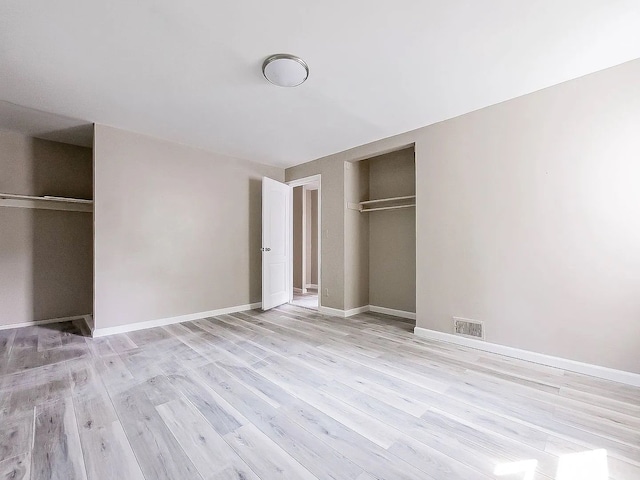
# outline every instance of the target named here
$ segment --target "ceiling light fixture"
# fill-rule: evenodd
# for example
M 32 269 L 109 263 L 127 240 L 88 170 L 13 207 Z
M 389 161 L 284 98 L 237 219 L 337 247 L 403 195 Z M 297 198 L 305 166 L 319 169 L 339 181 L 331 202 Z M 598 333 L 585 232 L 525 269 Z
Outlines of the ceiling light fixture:
M 269 82 L 275 85 L 285 87 L 295 87 L 305 82 L 309 75 L 309 69 L 307 64 L 300 58 L 289 54 L 276 54 L 265 59 L 262 66 L 263 75 Z

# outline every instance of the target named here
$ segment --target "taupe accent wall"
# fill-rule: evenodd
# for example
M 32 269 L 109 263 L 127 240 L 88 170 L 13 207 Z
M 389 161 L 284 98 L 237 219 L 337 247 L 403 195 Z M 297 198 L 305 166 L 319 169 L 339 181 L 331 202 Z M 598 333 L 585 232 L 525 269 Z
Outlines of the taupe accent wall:
M 261 179 L 264 175 L 282 182 L 285 174 L 282 169 L 230 158 L 177 144 L 101 125 L 95 125 L 95 324 L 97 329 L 203 312 L 261 301 Z
M 90 314 L 92 310 L 93 296 L 92 250 L 93 246 L 93 222 L 91 213 L 9 207 L 0 206 L 0 326 Z M 36 196 L 48 195 L 92 199 L 92 149 L 37 139 L 11 132 L 0 131 L 0 192 Z
M 343 162 L 363 159 L 416 144 L 416 298 L 417 327 L 452 333 L 452 316 L 484 320 L 487 341 L 640 374 L 640 189 L 637 182 L 640 177 L 640 59 L 434 125 L 352 149 L 286 170 L 287 181 L 321 172 L 323 191 L 322 221 L 337 252 L 322 244 L 322 284 L 334 292 L 344 290 L 344 266 L 339 244 L 340 229 L 331 230 L 345 220 L 342 205 L 331 199 L 330 187 L 343 183 Z M 343 308 L 340 297 L 331 306 Z
M 416 304 L 416 215 L 415 208 L 410 207 L 401 209 L 385 210 L 365 214 L 369 219 L 369 305 L 388 308 L 408 312 L 415 312 Z M 408 148 L 367 160 L 369 167 L 369 196 L 373 199 L 415 195 L 415 165 L 413 148 Z

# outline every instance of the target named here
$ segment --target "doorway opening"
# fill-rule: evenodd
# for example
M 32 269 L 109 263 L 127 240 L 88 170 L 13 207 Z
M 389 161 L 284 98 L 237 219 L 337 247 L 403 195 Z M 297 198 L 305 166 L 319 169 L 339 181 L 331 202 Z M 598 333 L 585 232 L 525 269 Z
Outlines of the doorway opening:
M 319 289 L 320 275 L 320 178 L 310 177 L 290 183 L 292 191 L 292 287 L 290 303 L 297 306 L 314 310 L 318 310 L 320 305 Z

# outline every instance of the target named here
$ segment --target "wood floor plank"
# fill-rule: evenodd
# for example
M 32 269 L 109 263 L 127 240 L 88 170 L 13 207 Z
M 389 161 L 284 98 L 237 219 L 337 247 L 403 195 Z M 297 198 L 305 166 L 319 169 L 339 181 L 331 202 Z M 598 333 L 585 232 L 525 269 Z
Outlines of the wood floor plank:
M 317 478 L 296 461 L 252 424 L 241 426 L 238 430 L 225 435 L 225 439 L 238 454 L 261 479 L 285 479 L 316 480 Z
M 89 428 L 87 422 L 80 430 L 80 436 L 88 480 L 119 479 L 146 480 L 137 461 L 131 446 L 119 421 L 115 421 L 104 425 L 92 424 Z
M 630 416 L 637 418 L 640 418 L 640 400 L 634 404 L 623 402 L 604 396 L 599 395 L 592 392 L 585 392 L 567 387 L 561 387 L 558 396 L 575 400 L 584 405 L 599 407 L 608 411 Z
M 130 387 L 135 381 L 135 380 L 132 374 L 127 368 L 119 355 L 112 355 L 99 358 L 93 360 L 93 366 L 100 377 L 101 381 L 110 389 L 110 392 L 124 390 Z
M 2 420 L 0 428 L 0 462 L 30 452 L 32 443 L 32 435 L 34 423 L 34 418 L 33 411 L 14 417 L 6 418 Z
M 78 427 L 81 432 L 85 429 L 89 429 L 107 426 L 118 420 L 116 412 L 106 391 L 100 391 L 96 392 L 86 393 L 74 395 L 73 399 Z
M 260 480 L 260 478 L 251 470 L 247 467 L 246 469 L 241 469 L 234 467 L 229 467 L 211 476 L 211 480 Z
M 35 349 L 29 348 L 13 348 L 7 366 L 6 373 L 11 373 L 28 370 L 39 367 L 57 363 L 61 363 L 69 360 L 76 359 L 86 358 L 90 356 L 88 348 L 86 345 L 62 349 L 54 349 L 38 352 L 36 347 Z
M 38 346 L 37 350 L 40 351 L 48 350 L 54 348 L 61 347 L 62 345 L 61 336 L 59 331 L 54 329 L 43 329 L 39 332 L 38 339 Z
M 86 472 L 72 401 L 69 396 L 60 400 L 36 408 L 35 423 L 35 435 L 32 455 L 31 476 L 32 480 L 86 480 Z
M 5 379 L 5 388 L 11 388 L 11 395 L 9 405 L 9 414 L 16 415 L 21 412 L 32 411 L 34 407 L 70 395 L 71 391 L 71 380 L 65 364 L 53 364 L 27 371 L 24 370 Z
M 608 436 L 601 436 L 593 431 L 583 429 L 553 418 L 547 407 L 542 406 L 523 396 L 518 396 L 505 390 L 492 391 L 489 386 L 473 382 L 473 384 L 457 385 L 447 391 L 447 395 L 460 399 L 469 403 L 479 404 L 486 410 L 509 416 L 530 425 L 534 425 L 557 436 L 573 438 L 590 446 L 594 449 L 601 448 L 606 448 L 610 454 L 636 463 L 640 458 L 640 445 L 632 445 L 625 443 L 625 439 L 613 439 Z
M 442 453 L 437 450 L 407 436 L 403 439 L 393 444 L 388 450 L 391 453 L 419 469 L 432 478 L 439 480 L 488 480 L 492 477 L 483 474 L 476 470 Z
M 115 355 L 117 352 L 112 348 L 110 343 L 107 338 L 96 338 L 91 341 L 88 344 L 91 352 L 94 357 L 99 357 L 111 355 Z
M 301 400 L 297 400 L 294 404 L 284 409 L 286 416 L 304 428 L 321 441 L 341 452 L 377 480 L 390 479 L 405 480 L 422 478 L 426 475 L 421 471 L 391 454 L 386 450 L 366 437 L 359 434 L 333 418 Z
M 130 332 L 126 334 L 129 339 L 139 347 L 150 346 L 154 344 L 159 343 L 165 340 L 171 340 L 171 335 L 162 328 L 152 328 L 150 329 L 141 330 Z
M 220 435 L 224 435 L 237 429 L 248 422 L 239 412 L 215 392 L 204 385 L 190 374 L 182 374 L 180 375 L 169 375 L 168 379 L 198 410 Z
M 277 408 L 282 405 L 290 403 L 293 397 L 280 387 L 265 378 L 255 371 L 247 367 L 231 365 L 221 362 L 216 362 L 216 368 L 221 368 L 237 379 L 247 388 L 248 388 L 262 400 L 266 402 L 273 407 Z M 207 367 L 202 367 L 201 371 Z M 209 368 L 208 372 L 212 371 Z
M 112 350 L 116 353 L 122 353 L 138 348 L 138 346 L 131 340 L 127 334 L 120 334 L 118 335 L 113 335 L 107 338 L 107 341 Z
M 363 471 L 339 452 L 323 444 L 319 444 L 312 435 L 280 413 L 278 409 L 265 402 L 262 398 L 255 394 L 255 389 L 250 389 L 253 378 L 240 375 L 246 383 L 228 373 L 220 371 L 217 365 L 212 364 L 201 369 L 203 375 L 207 378 L 208 384 L 233 405 L 263 433 L 277 444 L 293 458 L 319 478 L 342 479 L 354 479 Z M 287 395 L 288 401 L 282 401 L 282 405 L 294 403 L 294 397 Z
M 184 479 L 202 479 L 195 467 L 164 423 L 151 402 L 143 391 L 134 388 L 111 397 L 125 432 L 145 477 L 161 480 Z
M 353 407 L 385 424 L 390 428 L 397 429 L 394 442 L 395 446 L 406 444 L 408 436 L 486 475 L 490 476 L 497 463 L 516 460 L 523 457 L 528 458 L 532 456 L 540 459 L 543 467 L 542 473 L 549 474 L 555 467 L 556 460 L 541 452 L 489 432 L 479 431 L 454 421 L 442 418 L 436 414 L 429 412 L 418 419 L 402 411 L 387 405 L 377 399 L 354 390 L 350 391 L 341 387 L 327 390 L 333 395 L 338 396 Z M 442 425 L 449 421 L 448 428 Z M 543 468 L 552 463 L 548 469 Z
M 402 435 L 398 431 L 381 421 L 364 413 L 355 406 L 333 396 L 320 392 L 309 390 L 302 391 L 300 397 L 308 404 L 330 416 L 350 429 L 375 443 L 383 448 L 389 448 L 392 444 L 401 439 Z
M 11 329 L 9 330 L 0 330 L 0 359 L 3 359 L 3 364 L 10 355 L 16 333 L 16 329 Z M 0 374 L 4 373 L 0 369 Z
M 185 400 L 179 399 L 160 405 L 156 408 L 164 421 L 185 451 L 201 475 L 207 480 L 221 477 L 223 473 L 233 478 L 234 473 L 237 477 L 244 475 L 250 478 L 253 473 L 246 464 L 213 428 L 195 408 Z
M 127 369 L 136 380 L 146 380 L 163 374 L 162 369 L 158 366 L 156 357 L 145 352 L 127 352 L 120 355 L 120 358 Z
M 30 473 L 31 463 L 30 453 L 23 454 L 0 461 L 0 480 L 29 480 L 31 477 Z

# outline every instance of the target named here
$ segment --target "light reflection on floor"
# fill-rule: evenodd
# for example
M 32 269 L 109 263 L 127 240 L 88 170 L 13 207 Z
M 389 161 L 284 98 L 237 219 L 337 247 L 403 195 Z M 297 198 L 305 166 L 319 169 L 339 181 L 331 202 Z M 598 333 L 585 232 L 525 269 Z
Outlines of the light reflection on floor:
M 603 449 L 595 450 L 563 455 L 560 458 L 556 476 L 556 480 L 608 480 L 608 475 L 607 452 Z
M 607 460 L 607 453 L 605 449 L 598 449 L 584 452 L 566 454 L 560 456 L 555 480 L 608 480 L 609 476 Z M 521 480 L 535 480 L 535 473 L 538 461 L 536 459 L 505 463 L 499 464 L 495 467 L 494 474 L 500 476 L 513 475 L 513 478 L 518 478 Z M 521 477 L 515 477 L 518 473 Z
M 537 460 L 526 460 L 524 461 L 505 463 L 497 465 L 494 471 L 494 474 L 500 476 L 522 474 L 522 480 L 534 480 L 535 471 L 537 466 Z

